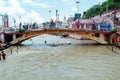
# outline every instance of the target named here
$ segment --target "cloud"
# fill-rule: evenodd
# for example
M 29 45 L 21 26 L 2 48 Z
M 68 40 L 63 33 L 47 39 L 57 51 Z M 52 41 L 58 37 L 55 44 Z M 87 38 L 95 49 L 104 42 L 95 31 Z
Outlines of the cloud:
M 28 13 L 20 18 L 20 22 L 25 23 L 33 23 L 34 22 L 41 23 L 45 21 L 43 18 L 41 18 L 39 14 L 33 10 L 30 11 L 32 12 Z M 19 20 L 16 21 L 19 22 Z
M 71 9 L 72 11 L 76 11 L 77 9 L 74 5 Z
M 2 0 L 0 0 L 0 6 L 5 5 L 5 2 Z
M 31 0 L 23 0 L 23 3 L 30 4 L 34 6 L 36 6 L 40 8 L 49 8 L 50 6 L 44 3 L 38 2 L 40 3 L 35 2 Z
M 51 6 L 49 6 L 44 3 L 34 3 L 33 5 L 44 8 L 49 8 Z
M 0 13 L 4 14 L 5 13 L 9 14 L 10 15 L 19 14 L 23 14 L 27 11 L 25 9 L 21 7 L 19 2 L 16 0 L 10 0 L 7 2 L 0 0 L 0 6 L 1 4 L 0 9 L 1 9 Z
M 68 2 L 72 0 L 70 0 L 61 0 L 64 2 Z
M 16 25 L 18 26 L 20 22 L 25 23 L 33 23 L 34 22 L 41 23 L 45 21 L 39 14 L 40 13 L 38 13 L 33 10 L 32 10 L 29 12 L 28 12 L 23 8 L 22 7 L 21 5 L 20 7 L 20 2 L 19 2 L 16 0 L 7 0 L 9 1 L 0 0 L 0 14 L 5 14 L 6 12 L 9 16 L 9 25 L 12 26 L 13 26 L 13 19 L 17 20 L 16 21 Z M 32 0 L 23 0 L 27 2 L 25 3 L 31 3 Z
M 24 0 L 21 2 L 26 3 L 32 3 L 32 0 Z

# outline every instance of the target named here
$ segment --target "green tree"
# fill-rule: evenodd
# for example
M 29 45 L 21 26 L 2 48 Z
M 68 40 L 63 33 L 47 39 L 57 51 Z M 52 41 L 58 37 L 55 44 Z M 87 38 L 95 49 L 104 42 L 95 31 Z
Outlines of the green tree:
M 74 16 L 74 20 L 79 19 L 81 18 L 81 14 L 79 13 L 75 13 Z
M 106 4 L 107 2 L 106 1 L 104 2 L 100 5 L 95 5 L 86 11 L 85 16 L 84 14 L 84 18 L 90 18 L 97 15 L 104 13 L 106 10 Z M 118 4 L 120 4 L 120 0 L 108 0 L 108 7 L 109 11 L 116 10 L 116 9 L 120 9 L 120 5 Z

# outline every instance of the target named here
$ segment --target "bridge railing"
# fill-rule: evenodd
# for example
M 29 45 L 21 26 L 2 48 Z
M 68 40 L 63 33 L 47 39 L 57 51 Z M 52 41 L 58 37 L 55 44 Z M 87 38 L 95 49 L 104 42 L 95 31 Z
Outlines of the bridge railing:
M 44 30 L 53 30 L 57 29 L 62 30 L 74 30 L 87 31 L 100 31 L 104 32 L 102 31 L 109 32 L 111 31 L 102 30 L 92 29 L 80 29 L 72 28 L 68 27 L 68 28 L 60 26 L 61 27 L 53 28 L 47 27 L 43 27 L 35 29 L 24 30 L 23 32 L 33 31 Z M 16 30 L 16 31 L 12 29 L 7 29 L 3 32 L 6 33 L 10 33 L 19 32 L 19 29 Z

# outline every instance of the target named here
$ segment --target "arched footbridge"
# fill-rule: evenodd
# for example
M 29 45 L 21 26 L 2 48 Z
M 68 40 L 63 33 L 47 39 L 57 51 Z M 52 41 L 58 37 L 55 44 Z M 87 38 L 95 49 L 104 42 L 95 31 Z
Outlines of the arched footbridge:
M 38 30 L 32 31 L 20 32 L 6 33 L 5 32 L 6 37 L 6 39 L 8 35 L 12 35 L 13 36 L 13 35 L 17 36 L 18 35 L 22 35 L 20 36 L 15 38 L 14 36 L 14 39 L 13 37 L 10 38 L 13 38 L 13 39 L 9 40 L 9 42 L 6 42 L 12 45 L 23 42 L 24 41 L 33 37 L 44 34 L 62 34 L 60 33 L 64 34 L 63 33 L 67 34 L 71 34 L 83 36 L 90 39 L 95 41 L 101 44 L 107 44 L 108 42 L 106 38 L 106 36 L 110 35 L 111 33 L 112 32 L 104 31 L 95 31 L 81 30 L 71 30 L 63 29 L 65 30 L 61 29 L 50 29 L 46 30 Z

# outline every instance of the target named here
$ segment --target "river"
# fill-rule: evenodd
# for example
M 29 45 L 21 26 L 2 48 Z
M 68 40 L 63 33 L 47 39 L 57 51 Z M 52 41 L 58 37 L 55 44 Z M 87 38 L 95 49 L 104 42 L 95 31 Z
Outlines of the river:
M 53 36 L 45 34 L 33 38 L 23 42 L 21 46 L 13 46 L 3 51 L 7 54 L 7 59 L 5 60 L 0 61 L 0 80 L 119 80 L 120 78 L 120 54 L 119 49 L 115 48 L 114 50 L 116 51 L 111 51 L 111 46 L 108 47 L 104 45 L 95 45 L 97 44 L 93 41 L 89 40 L 79 40 L 68 38 L 62 38 L 59 36 Z M 67 43 L 69 40 L 72 44 L 71 45 L 51 46 L 47 44 L 56 43 Z M 46 39 L 46 45 L 44 42 Z M 11 52 L 11 48 L 12 50 L 12 55 Z

